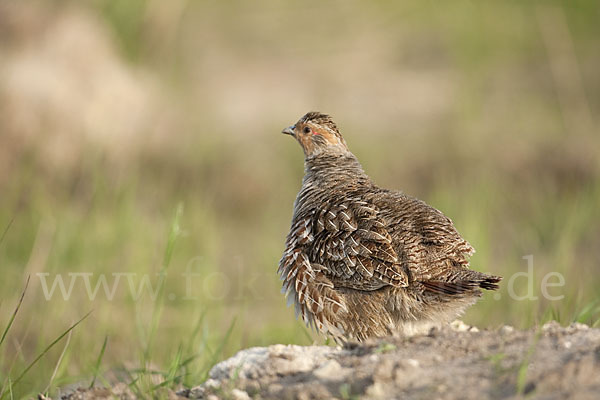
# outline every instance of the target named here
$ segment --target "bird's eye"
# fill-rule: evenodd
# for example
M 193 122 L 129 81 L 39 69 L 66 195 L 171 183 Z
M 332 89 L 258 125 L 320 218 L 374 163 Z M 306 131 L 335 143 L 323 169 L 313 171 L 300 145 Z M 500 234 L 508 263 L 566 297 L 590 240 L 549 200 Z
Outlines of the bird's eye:
M 311 128 L 307 126 L 305 126 L 303 130 L 304 133 L 307 134 L 311 132 Z

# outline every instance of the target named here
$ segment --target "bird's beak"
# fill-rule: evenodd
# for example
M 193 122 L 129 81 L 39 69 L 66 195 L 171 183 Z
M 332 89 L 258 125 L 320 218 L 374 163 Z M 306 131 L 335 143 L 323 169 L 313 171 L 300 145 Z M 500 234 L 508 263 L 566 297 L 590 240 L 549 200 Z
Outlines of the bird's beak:
M 284 134 L 288 134 L 292 136 L 294 136 L 294 132 L 295 126 L 293 125 L 282 130 L 283 135 Z

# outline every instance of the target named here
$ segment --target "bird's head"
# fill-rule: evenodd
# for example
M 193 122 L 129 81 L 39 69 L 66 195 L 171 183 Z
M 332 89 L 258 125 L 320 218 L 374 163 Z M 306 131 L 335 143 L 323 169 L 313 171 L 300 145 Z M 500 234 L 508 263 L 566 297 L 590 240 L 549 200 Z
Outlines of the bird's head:
M 307 158 L 321 154 L 345 154 L 350 152 L 336 125 L 329 115 L 323 114 L 319 112 L 308 112 L 293 125 L 284 129 L 282 133 L 291 135 L 300 143 Z

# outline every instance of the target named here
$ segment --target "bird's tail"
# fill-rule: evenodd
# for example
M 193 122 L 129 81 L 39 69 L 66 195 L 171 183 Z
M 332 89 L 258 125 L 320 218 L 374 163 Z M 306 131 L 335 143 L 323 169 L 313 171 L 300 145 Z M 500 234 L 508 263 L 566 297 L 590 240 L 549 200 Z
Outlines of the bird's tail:
M 446 280 L 429 280 L 420 282 L 426 289 L 431 292 L 448 295 L 473 294 L 480 293 L 479 289 L 496 290 L 499 288 L 499 283 L 502 279 L 502 277 L 487 274 L 471 270 L 462 270 L 460 275 L 450 277 Z

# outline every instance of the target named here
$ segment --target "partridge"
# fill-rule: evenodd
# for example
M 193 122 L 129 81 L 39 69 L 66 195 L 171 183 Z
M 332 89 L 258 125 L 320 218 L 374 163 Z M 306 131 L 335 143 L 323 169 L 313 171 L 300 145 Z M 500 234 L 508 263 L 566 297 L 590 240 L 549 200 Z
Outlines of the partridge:
M 317 112 L 309 112 L 281 133 L 292 135 L 299 143 L 305 154 L 305 173 L 300 191 L 295 201 L 292 222 L 278 270 L 283 286 L 282 291 L 306 324 L 339 341 L 362 341 L 368 338 L 413 332 L 451 321 L 461 314 L 482 295 L 481 289 L 497 289 L 501 278 L 470 269 L 468 259 L 474 252 L 473 247 L 458 233 L 450 219 L 436 209 L 417 199 L 400 192 L 380 188 L 367 176 L 358 160 L 350 151 L 338 128 L 330 116 Z

